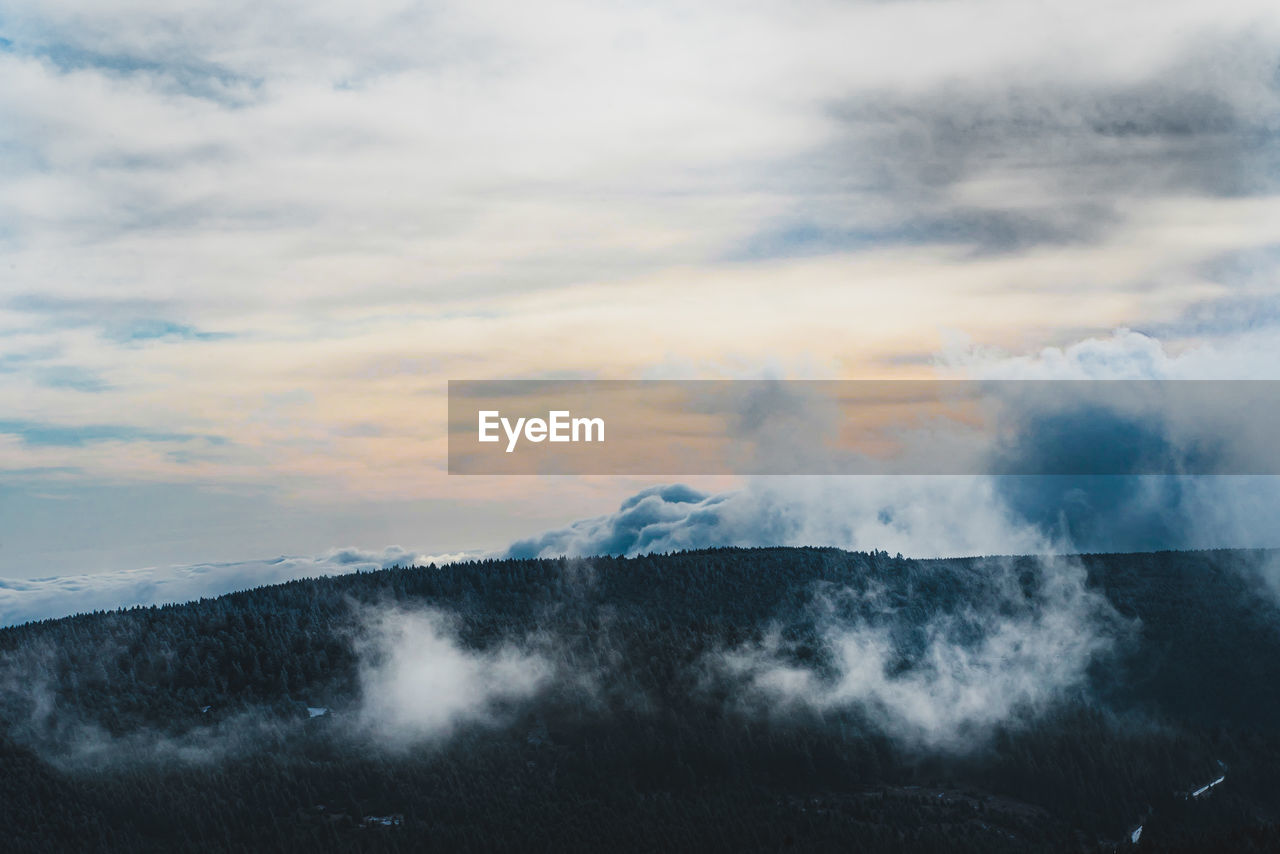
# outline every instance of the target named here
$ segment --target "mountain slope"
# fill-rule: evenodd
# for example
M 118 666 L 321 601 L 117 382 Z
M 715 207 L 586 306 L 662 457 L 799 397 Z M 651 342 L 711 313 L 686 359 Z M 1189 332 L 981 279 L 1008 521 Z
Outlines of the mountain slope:
M 624 559 L 497 561 L 393 570 L 295 582 L 183 605 L 79 616 L 0 630 L 0 820 L 16 850 L 686 850 L 711 850 L 1021 851 L 1113 850 L 1142 825 L 1141 850 L 1267 850 L 1279 844 L 1280 760 L 1280 615 L 1266 582 L 1275 553 L 1234 551 L 917 561 L 829 549 L 726 549 Z M 1200 798 L 1186 795 L 1221 775 L 1225 780 Z

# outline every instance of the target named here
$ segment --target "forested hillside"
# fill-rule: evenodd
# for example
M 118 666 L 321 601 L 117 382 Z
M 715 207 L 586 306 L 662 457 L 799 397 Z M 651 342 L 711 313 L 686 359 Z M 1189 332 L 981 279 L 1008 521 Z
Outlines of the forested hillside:
M 85 615 L 0 630 L 0 849 L 17 851 L 674 851 L 1280 851 L 1280 612 L 1268 575 L 1278 563 L 1275 553 L 1234 551 L 923 561 L 815 548 L 713 550 L 624 559 L 492 561 L 383 571 L 295 582 L 182 605 Z

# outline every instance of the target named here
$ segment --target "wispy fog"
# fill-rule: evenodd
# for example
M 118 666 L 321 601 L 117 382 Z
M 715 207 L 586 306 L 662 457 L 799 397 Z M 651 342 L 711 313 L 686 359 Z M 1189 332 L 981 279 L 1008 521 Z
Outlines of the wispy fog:
M 516 702 L 531 698 L 550 681 L 556 669 L 551 661 L 530 642 L 523 646 L 507 641 L 492 649 L 478 650 L 464 646 L 458 636 L 458 619 L 441 610 L 412 611 L 389 607 L 363 612 L 363 630 L 356 644 L 361 660 L 360 676 L 362 703 L 359 715 L 362 729 L 383 743 L 398 744 L 446 736 L 459 724 L 470 722 L 495 722 Z
M 226 716 L 218 714 L 202 725 L 183 728 L 173 722 L 166 728 L 155 726 L 111 727 L 116 714 L 112 708 L 85 709 L 72 702 L 79 679 L 58 667 L 58 656 L 53 648 L 45 644 L 6 651 L 0 658 L 0 711 L 8 738 L 61 769 L 73 772 L 114 769 L 122 765 L 153 763 L 205 764 L 251 755 L 279 744 L 297 729 L 298 720 L 261 709 L 240 711 Z M 103 648 L 95 651 L 99 658 L 121 651 Z
M 801 662 L 797 643 L 786 641 L 777 626 L 761 641 L 718 652 L 705 662 L 713 679 L 728 677 L 743 708 L 771 716 L 801 704 L 818 710 L 858 710 L 878 729 L 910 746 L 965 751 L 981 746 L 993 727 L 1027 721 L 1076 690 L 1083 689 L 1089 664 L 1109 651 L 1124 625 L 1103 596 L 1085 587 L 1085 571 L 1069 560 L 1045 559 L 1034 562 L 1034 575 L 1020 577 L 1007 560 L 983 563 L 984 578 L 965 594 L 965 605 L 915 621 L 921 611 L 883 601 L 879 593 L 828 592 L 817 601 L 820 648 L 816 661 Z

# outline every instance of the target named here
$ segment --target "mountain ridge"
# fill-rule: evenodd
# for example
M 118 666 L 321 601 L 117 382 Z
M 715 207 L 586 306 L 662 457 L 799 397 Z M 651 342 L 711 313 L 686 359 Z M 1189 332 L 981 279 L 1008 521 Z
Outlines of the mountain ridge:
M 0 629 L 0 766 L 5 769 L 0 815 L 24 850 L 243 850 L 526 850 L 779 849 L 793 845 L 816 851 L 855 843 L 868 850 L 1115 850 L 1141 822 L 1143 850 L 1195 850 L 1275 841 L 1280 785 L 1280 613 L 1266 580 L 1277 552 L 1245 550 L 911 560 L 880 553 L 804 547 L 710 549 L 633 557 L 498 559 L 297 580 L 185 603 L 77 615 Z M 85 819 L 56 833 L 31 819 L 57 804 Z M 1222 773 L 1226 779 L 1202 798 L 1182 797 Z

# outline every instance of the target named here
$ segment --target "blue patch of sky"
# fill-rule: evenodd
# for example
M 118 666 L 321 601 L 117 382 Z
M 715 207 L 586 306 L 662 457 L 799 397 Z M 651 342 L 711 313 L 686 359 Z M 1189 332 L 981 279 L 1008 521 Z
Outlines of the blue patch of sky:
M 951 242 L 973 237 L 957 225 L 933 221 L 921 221 L 882 228 L 846 229 L 823 226 L 809 222 L 796 222 L 765 228 L 755 233 L 730 253 L 729 261 L 754 261 L 778 258 L 791 258 L 864 251 L 880 247 Z
M 18 492 L 20 488 L 13 486 L 15 482 L 27 478 L 39 479 L 54 477 L 61 475 L 78 475 L 83 474 L 84 469 L 74 466 L 33 466 L 24 468 L 6 469 L 5 474 L 6 481 L 0 485 L 0 496 L 10 493 Z
M 67 389 L 89 393 L 103 392 L 111 387 L 99 374 L 86 368 L 74 366 L 55 366 L 41 369 L 35 373 L 36 382 L 47 388 Z
M 17 370 L 22 366 L 27 364 L 56 356 L 56 350 L 45 350 L 38 353 L 28 352 L 0 353 L 0 373 L 11 373 Z
M 728 253 L 727 261 L 753 261 L 779 258 L 802 257 L 863 250 L 881 244 L 900 241 L 906 236 L 883 231 L 832 229 L 805 222 L 797 222 L 778 226 L 768 227 L 753 234 Z
M 142 318 L 124 323 L 107 325 L 104 333 L 106 338 L 123 343 L 131 343 L 169 339 L 204 341 L 220 340 L 234 337 L 229 333 L 203 331 L 191 325 L 155 318 Z
M 49 388 L 68 389 L 93 393 L 105 391 L 111 387 L 97 372 L 80 366 L 66 365 L 43 365 L 39 363 L 57 357 L 60 352 L 54 349 L 45 349 L 37 352 L 15 353 L 0 353 L 0 374 L 28 373 L 37 384 Z
M 55 328 L 98 327 L 105 338 L 116 343 L 129 344 L 166 340 L 205 341 L 223 340 L 236 337 L 233 333 L 207 331 L 192 325 L 150 314 L 132 314 L 140 309 L 144 311 L 155 306 L 134 301 L 117 302 L 98 300 L 60 300 L 29 294 L 10 299 L 6 307 L 19 312 L 41 315 L 46 319 L 46 325 Z M 0 371 L 4 370 L 4 364 L 7 359 L 33 361 L 31 357 L 0 355 Z
M 9 34 L 13 37 L 0 37 L 0 51 L 43 60 L 64 72 L 91 69 L 118 76 L 145 75 L 169 82 L 181 92 L 190 96 L 214 101 L 228 107 L 240 106 L 247 102 L 246 94 L 255 93 L 263 84 L 262 78 L 239 73 L 218 64 L 190 58 L 178 60 L 96 52 L 68 42 Z
M 46 447 L 82 447 L 93 443 L 113 441 L 136 442 L 180 442 L 202 440 L 218 445 L 225 445 L 229 442 L 223 437 L 199 434 L 152 431 L 127 425 L 92 424 L 69 426 L 22 420 L 0 420 L 0 433 L 18 436 L 26 445 Z

